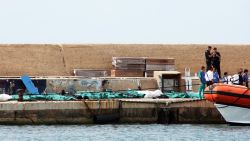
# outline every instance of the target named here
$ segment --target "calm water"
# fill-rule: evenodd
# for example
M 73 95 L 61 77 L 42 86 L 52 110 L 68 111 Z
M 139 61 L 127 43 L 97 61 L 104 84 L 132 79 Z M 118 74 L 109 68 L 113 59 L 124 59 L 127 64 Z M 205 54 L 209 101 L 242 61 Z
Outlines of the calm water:
M 58 125 L 54 126 L 0 126 L 0 141 L 77 141 L 81 140 L 88 141 L 156 141 L 179 140 L 188 140 L 192 141 L 199 140 L 219 140 L 223 141 L 244 140 L 242 141 L 250 140 L 250 127 L 233 126 L 223 125 L 161 125 L 157 124 L 141 125 L 136 125 L 68 125 L 62 126 Z

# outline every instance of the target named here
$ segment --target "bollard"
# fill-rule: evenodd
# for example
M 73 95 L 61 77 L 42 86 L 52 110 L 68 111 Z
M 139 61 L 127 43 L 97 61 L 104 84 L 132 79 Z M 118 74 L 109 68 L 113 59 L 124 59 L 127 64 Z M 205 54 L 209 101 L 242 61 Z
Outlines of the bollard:
M 19 98 L 18 96 L 18 101 L 21 102 L 23 101 L 23 95 L 25 91 L 25 89 L 18 89 L 17 91 Z

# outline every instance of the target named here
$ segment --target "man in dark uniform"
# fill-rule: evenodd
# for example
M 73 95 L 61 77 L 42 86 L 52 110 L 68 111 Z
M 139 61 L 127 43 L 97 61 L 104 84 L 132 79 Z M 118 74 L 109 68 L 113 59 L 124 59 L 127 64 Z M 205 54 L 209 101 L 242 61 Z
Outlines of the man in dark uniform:
M 210 68 L 212 64 L 212 56 L 211 51 L 212 47 L 210 46 L 208 46 L 208 48 L 205 52 L 206 65 L 207 65 L 206 70 L 207 72 L 209 68 Z
M 220 68 L 221 56 L 219 52 L 218 53 L 217 48 L 214 48 L 212 54 L 212 65 L 217 71 L 219 75 L 219 78 L 221 78 L 221 72 Z
M 248 69 L 245 69 L 243 75 L 242 74 L 243 82 L 248 89 Z

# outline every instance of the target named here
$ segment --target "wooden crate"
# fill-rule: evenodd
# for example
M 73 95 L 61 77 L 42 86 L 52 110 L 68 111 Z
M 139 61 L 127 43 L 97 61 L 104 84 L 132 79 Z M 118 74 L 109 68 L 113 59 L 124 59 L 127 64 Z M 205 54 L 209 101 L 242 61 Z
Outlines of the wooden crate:
M 126 70 L 143 70 L 141 71 L 145 70 L 145 58 L 141 57 L 113 57 L 112 60 L 113 69 Z
M 113 70 L 115 69 L 111 70 L 111 77 L 144 77 L 144 71 L 136 70 Z
M 171 58 L 162 59 L 160 58 L 146 58 L 145 60 L 146 64 L 157 65 L 174 65 L 175 63 L 175 59 Z
M 144 65 L 146 64 L 124 64 L 126 65 L 123 64 L 121 65 L 119 65 L 113 66 L 113 69 L 124 70 L 140 70 L 144 71 L 146 66 Z
M 145 64 L 145 58 L 143 57 L 112 57 L 112 63 L 113 65 L 120 64 Z
M 107 70 L 100 70 L 86 69 L 74 69 L 73 72 L 74 76 L 82 76 L 87 78 L 94 77 L 107 77 L 109 73 L 108 72 Z
M 146 71 L 155 71 L 153 70 L 158 71 L 174 71 L 175 70 L 175 66 L 173 65 L 167 65 L 153 64 L 146 64 Z
M 145 71 L 144 76 L 147 77 L 153 77 L 154 73 L 154 71 Z

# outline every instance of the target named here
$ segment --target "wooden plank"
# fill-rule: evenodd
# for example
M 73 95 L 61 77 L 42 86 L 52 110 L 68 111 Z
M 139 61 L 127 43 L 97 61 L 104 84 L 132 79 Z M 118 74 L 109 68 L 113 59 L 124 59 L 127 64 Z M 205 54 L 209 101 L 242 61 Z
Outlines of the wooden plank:
M 128 70 L 140 70 L 144 71 L 145 69 L 145 64 L 125 64 L 127 65 L 123 64 L 125 65 L 119 65 L 113 66 L 113 69 L 117 69 Z
M 148 69 L 145 73 L 145 76 L 148 77 L 154 77 L 154 71 L 150 71 Z
M 143 60 L 116 60 L 112 61 L 113 63 L 114 64 L 145 64 L 145 60 L 141 61 Z
M 78 76 L 91 77 L 107 77 L 108 75 L 108 71 L 106 70 L 98 70 L 84 69 L 74 69 L 74 76 Z
M 145 64 L 145 58 L 143 57 L 112 57 L 112 63 L 113 65 L 124 64 Z
M 144 77 L 144 71 L 134 70 L 113 70 L 115 69 L 111 70 L 111 77 Z
M 146 69 L 147 71 L 150 70 L 154 71 L 152 70 L 163 71 L 174 71 L 175 70 L 175 66 L 173 65 L 156 65 L 152 64 L 154 65 L 148 64 L 146 64 Z
M 163 64 L 168 65 L 174 65 L 175 63 L 175 59 L 171 58 L 162 59 L 158 58 L 146 58 L 145 62 L 146 60 L 146 64 L 160 64 L 165 65 Z

